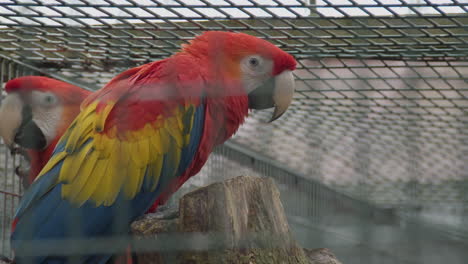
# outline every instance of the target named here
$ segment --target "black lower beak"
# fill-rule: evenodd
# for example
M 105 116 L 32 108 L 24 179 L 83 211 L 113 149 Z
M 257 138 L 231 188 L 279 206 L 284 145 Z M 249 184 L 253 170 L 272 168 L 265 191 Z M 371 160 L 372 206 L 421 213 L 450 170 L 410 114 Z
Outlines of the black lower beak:
M 14 140 L 15 143 L 24 148 L 31 149 L 43 149 L 46 145 L 47 142 L 45 137 L 41 130 L 35 123 L 32 118 L 32 109 L 28 106 L 24 106 L 22 112 L 22 122 L 16 133 Z
M 249 109 L 263 109 L 275 107 L 271 118 L 269 122 L 276 120 L 284 114 L 290 105 L 293 98 L 295 87 L 295 82 L 293 73 L 290 71 L 283 71 L 283 72 L 269 79 L 264 84 L 250 92 L 248 96 L 249 104 Z
M 275 87 L 275 78 L 271 78 L 261 86 L 257 88 L 248 94 L 249 108 L 252 109 L 257 109 L 259 110 L 264 109 L 271 108 L 275 106 L 275 101 L 274 103 L 273 95 Z

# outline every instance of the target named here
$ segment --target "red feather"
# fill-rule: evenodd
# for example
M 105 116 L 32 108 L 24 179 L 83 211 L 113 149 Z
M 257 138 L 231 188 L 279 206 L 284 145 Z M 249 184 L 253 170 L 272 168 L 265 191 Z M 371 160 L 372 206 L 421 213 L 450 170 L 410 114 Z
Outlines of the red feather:
M 68 103 L 81 103 L 86 96 L 87 96 L 92 92 L 79 87 L 65 82 L 50 78 L 42 76 L 24 76 L 22 77 L 16 78 L 7 82 L 5 86 L 5 90 L 7 93 L 18 92 L 29 92 L 33 91 L 50 92 L 56 95 L 63 100 Z

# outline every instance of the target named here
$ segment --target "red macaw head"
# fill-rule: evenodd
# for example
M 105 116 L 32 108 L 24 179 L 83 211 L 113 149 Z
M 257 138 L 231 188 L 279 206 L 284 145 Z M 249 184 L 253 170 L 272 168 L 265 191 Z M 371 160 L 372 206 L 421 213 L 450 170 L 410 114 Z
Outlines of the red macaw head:
M 232 80 L 239 80 L 243 84 L 235 87 L 243 87 L 244 91 L 229 91 L 234 93 L 239 92 L 244 92 L 248 93 L 249 105 L 249 109 L 264 109 L 273 107 L 275 108 L 270 122 L 278 118 L 286 111 L 292 100 L 295 87 L 294 77 L 292 73 L 296 68 L 297 63 L 293 56 L 282 50 L 268 41 L 243 33 L 239 33 L 216 31 L 210 31 L 204 33 L 193 40 L 187 45 L 183 45 L 181 54 L 188 53 L 193 56 L 197 57 L 201 60 L 210 60 L 211 68 L 205 70 L 214 77 L 212 78 L 225 84 Z
M 6 83 L 5 90 L 7 95 L 2 101 L 0 107 L 0 135 L 7 146 L 13 150 L 16 143 L 21 149 L 28 152 L 31 163 L 31 170 L 40 170 L 50 157 L 56 143 L 79 112 L 81 103 L 90 92 L 79 87 L 64 82 L 49 78 L 40 76 L 27 76 L 14 79 Z M 29 173 L 36 174 L 40 171 L 35 172 L 32 171 Z M 36 175 L 29 175 L 34 178 Z M 21 153 L 26 154 L 22 150 Z

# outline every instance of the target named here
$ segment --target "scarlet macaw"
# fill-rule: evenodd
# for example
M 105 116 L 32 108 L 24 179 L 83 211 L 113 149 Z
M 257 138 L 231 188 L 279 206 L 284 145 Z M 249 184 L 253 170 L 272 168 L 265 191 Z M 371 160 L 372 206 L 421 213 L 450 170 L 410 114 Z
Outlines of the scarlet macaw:
M 7 95 L 2 101 L 0 108 L 0 135 L 8 147 L 13 151 L 15 143 L 19 145 L 21 149 L 19 152 L 24 155 L 30 163 L 30 168 L 27 173 L 19 168 L 16 169 L 18 175 L 21 176 L 24 186 L 28 186 L 35 178 L 51 156 L 56 144 L 65 131 L 80 111 L 80 104 L 91 92 L 81 88 L 58 80 L 40 76 L 25 76 L 10 80 L 6 83 L 5 88 Z
M 104 238 L 128 233 L 130 223 L 138 217 L 144 214 L 155 201 L 169 195 L 188 179 L 199 171 L 216 145 L 221 144 L 232 136 L 248 115 L 249 108 L 256 109 L 275 108 L 271 121 L 281 116 L 290 104 L 294 89 L 294 79 L 292 73 L 297 64 L 293 57 L 267 41 L 246 34 L 211 31 L 197 37 L 171 57 L 130 69 L 116 76 L 100 90 L 85 99 L 81 112 L 60 140 L 50 160 L 23 197 L 17 210 L 12 235 L 12 246 L 16 255 L 16 264 L 28 261 L 27 242 L 40 243 L 49 239 Z M 71 259 L 66 256 L 44 256 L 40 255 L 29 259 L 33 263 L 65 263 Z M 84 253 L 78 259 L 83 263 L 105 263 L 111 255 Z

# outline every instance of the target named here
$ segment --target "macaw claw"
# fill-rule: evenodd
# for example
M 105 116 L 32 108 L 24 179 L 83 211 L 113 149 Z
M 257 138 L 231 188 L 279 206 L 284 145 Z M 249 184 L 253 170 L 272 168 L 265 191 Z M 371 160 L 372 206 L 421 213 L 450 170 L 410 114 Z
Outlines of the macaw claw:
M 13 155 L 20 154 L 21 152 L 20 148 L 18 147 L 14 147 L 10 148 L 10 154 Z

